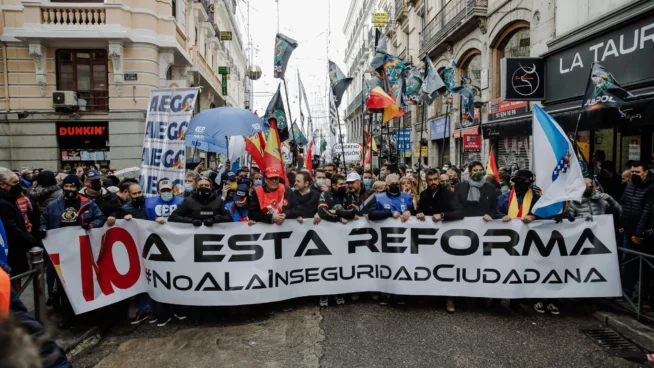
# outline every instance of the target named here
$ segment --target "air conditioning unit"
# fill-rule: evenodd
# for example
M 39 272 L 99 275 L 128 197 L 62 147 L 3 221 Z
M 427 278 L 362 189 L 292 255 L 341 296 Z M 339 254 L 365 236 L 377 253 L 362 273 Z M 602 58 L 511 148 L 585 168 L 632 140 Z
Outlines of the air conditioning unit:
M 73 91 L 53 91 L 53 107 L 57 108 L 60 107 L 74 107 L 78 106 L 77 92 Z

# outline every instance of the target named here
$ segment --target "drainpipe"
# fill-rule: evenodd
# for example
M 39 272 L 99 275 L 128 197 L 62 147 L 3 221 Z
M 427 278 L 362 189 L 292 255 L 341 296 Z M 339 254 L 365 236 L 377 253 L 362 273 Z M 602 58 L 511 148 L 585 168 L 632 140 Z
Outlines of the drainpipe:
M 8 113 L 9 109 L 9 98 L 8 77 L 8 66 L 7 51 L 7 47 L 6 42 L 3 42 L 3 66 L 4 80 L 5 78 L 4 85 L 4 100 L 6 104 L 6 110 Z

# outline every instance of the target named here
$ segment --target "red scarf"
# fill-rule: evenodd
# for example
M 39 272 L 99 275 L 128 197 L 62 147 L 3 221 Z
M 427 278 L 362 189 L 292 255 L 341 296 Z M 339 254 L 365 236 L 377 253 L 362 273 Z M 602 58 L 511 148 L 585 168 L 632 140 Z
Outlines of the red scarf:
M 285 192 L 285 187 L 281 183 L 277 190 L 273 191 L 266 192 L 262 186 L 255 187 L 260 207 L 262 211 L 266 214 L 272 214 L 276 213 L 279 214 L 283 213 L 283 208 L 286 203 L 284 198 Z

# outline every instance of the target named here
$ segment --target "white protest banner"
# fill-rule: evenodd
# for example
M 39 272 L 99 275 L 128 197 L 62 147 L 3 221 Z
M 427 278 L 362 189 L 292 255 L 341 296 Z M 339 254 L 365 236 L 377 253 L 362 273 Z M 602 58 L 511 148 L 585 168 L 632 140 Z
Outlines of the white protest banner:
M 82 313 L 146 292 L 156 301 L 184 305 L 238 305 L 264 303 L 312 295 L 329 295 L 371 291 L 410 295 L 436 295 L 495 298 L 546 298 L 621 297 L 619 266 L 612 216 L 595 216 L 594 221 L 563 222 L 537 221 L 527 225 L 518 220 L 505 223 L 499 221 L 485 222 L 479 217 L 444 223 L 421 222 L 414 218 L 405 223 L 392 219 L 374 223 L 362 218 L 345 224 L 322 222 L 318 225 L 287 219 L 282 225 L 233 223 L 196 227 L 189 224 L 160 224 L 143 220 L 119 221 L 114 227 L 86 230 L 70 227 L 49 231 L 44 244 L 58 271 L 75 312 Z
M 185 134 L 193 112 L 199 88 L 171 88 L 152 90 L 148 106 L 144 138 L 140 178 L 140 183 L 146 196 L 152 196 L 157 195 L 159 181 L 165 179 L 171 180 L 174 185 L 173 193 L 177 194 L 183 191 L 186 159 Z
M 343 143 L 343 148 L 345 156 L 345 162 L 355 162 L 361 160 L 361 149 L 359 144 L 355 143 Z M 341 146 L 341 144 L 335 144 L 333 147 L 333 154 L 342 155 L 343 153 Z

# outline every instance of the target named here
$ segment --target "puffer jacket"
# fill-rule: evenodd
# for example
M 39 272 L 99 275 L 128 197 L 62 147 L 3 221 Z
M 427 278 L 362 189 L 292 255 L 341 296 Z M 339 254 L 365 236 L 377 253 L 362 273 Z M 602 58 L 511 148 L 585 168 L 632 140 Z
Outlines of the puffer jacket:
M 654 175 L 649 172 L 646 178 L 641 185 L 637 186 L 630 182 L 626 186 L 621 200 L 622 210 L 622 215 L 620 218 L 620 225 L 628 235 L 641 235 L 646 228 L 651 216 L 651 206 L 647 204 L 649 203 L 651 193 L 654 187 Z
M 62 189 L 57 185 L 50 186 L 41 186 L 31 187 L 28 191 L 27 195 L 37 202 L 41 211 L 45 209 L 49 203 L 55 200 L 60 197 L 62 193 Z
M 576 201 L 570 201 L 568 207 L 568 214 L 573 217 L 584 218 L 592 216 L 607 214 L 622 214 L 622 208 L 616 200 L 608 194 L 599 192 L 594 192 L 591 198 L 582 198 L 582 202 Z

